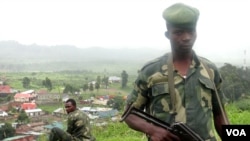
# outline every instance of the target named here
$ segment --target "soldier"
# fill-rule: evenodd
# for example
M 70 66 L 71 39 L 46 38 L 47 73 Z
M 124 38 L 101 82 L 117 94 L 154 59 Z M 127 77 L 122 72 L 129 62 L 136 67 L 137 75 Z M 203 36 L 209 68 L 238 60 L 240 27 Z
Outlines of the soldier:
M 74 99 L 68 99 L 65 103 L 65 107 L 66 111 L 68 114 L 68 121 L 67 130 L 66 132 L 56 127 L 52 128 L 51 131 L 49 138 L 50 141 L 95 141 L 95 138 L 91 135 L 91 131 L 89 118 L 85 113 L 81 111 L 76 107 L 76 103 Z
M 193 49 L 194 44 L 197 36 L 196 30 L 196 26 L 199 16 L 199 10 L 195 8 L 182 3 L 176 3 L 165 9 L 163 13 L 163 17 L 166 22 L 167 31 L 165 32 L 165 36 L 169 39 L 171 47 L 171 52 L 164 55 L 148 63 L 141 69 L 135 82 L 135 87 L 127 99 L 127 107 L 132 104 L 134 107 L 145 111 L 153 116 L 170 124 L 174 122 L 183 122 L 188 126 L 202 138 L 207 141 L 216 141 L 215 133 L 213 129 L 213 121 L 216 129 L 220 137 L 222 132 L 222 125 L 228 123 L 225 113 L 223 104 L 219 103 L 223 99 L 223 94 L 220 88 L 222 81 L 221 76 L 215 64 L 208 60 L 197 55 Z M 130 114 L 125 120 L 129 127 L 135 130 L 145 133 L 150 141 L 179 141 L 181 138 L 162 128 L 149 123 L 136 115 Z

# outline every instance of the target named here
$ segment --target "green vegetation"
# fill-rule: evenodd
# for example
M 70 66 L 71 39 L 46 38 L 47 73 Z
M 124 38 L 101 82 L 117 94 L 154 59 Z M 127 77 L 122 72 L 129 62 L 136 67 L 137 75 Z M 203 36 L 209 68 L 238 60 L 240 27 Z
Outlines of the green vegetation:
M 114 121 L 108 121 L 108 124 L 104 126 L 97 126 L 93 123 L 93 133 L 97 139 L 97 140 L 114 141 L 120 141 L 121 139 L 124 141 L 146 141 L 146 136 L 142 133 L 133 130 L 128 127 L 124 122 Z M 241 99 L 239 101 L 225 105 L 229 119 L 231 124 L 250 124 L 250 109 L 240 109 L 241 106 L 242 108 L 242 105 L 248 106 L 250 102 L 250 99 Z M 43 105 L 42 107 L 46 109 L 51 111 L 56 107 L 60 107 L 60 105 Z M 122 113 L 122 109 L 120 113 L 121 114 Z
M 125 123 L 115 122 L 109 122 L 109 124 L 108 125 L 103 127 L 93 126 L 93 132 L 97 139 L 97 140 L 114 141 L 121 141 L 119 140 L 128 141 L 146 141 L 146 136 L 143 134 L 139 132 L 137 132 L 129 128 Z M 232 125 L 233 124 L 250 124 L 250 110 L 243 110 L 245 111 L 239 110 L 237 105 L 241 103 L 241 101 L 240 101 L 234 104 L 230 104 L 226 105 L 226 109 L 228 114 L 229 119 Z M 246 100 L 250 103 L 250 99 Z
M 4 124 L 1 128 L 0 126 L 0 140 L 5 139 L 3 138 L 11 137 L 15 134 L 15 130 L 11 125 L 10 123 L 5 122 L 5 126 Z
M 98 141 L 122 141 L 120 140 L 127 141 L 145 141 L 146 139 L 145 135 L 139 132 L 137 132 L 129 128 L 125 123 L 115 122 L 109 122 L 107 126 L 94 126 L 93 129 L 93 133 Z
M 123 122 L 115 122 L 109 121 L 107 125 L 105 126 L 97 126 L 93 125 L 93 133 L 97 140 L 98 141 L 141 141 L 145 141 L 147 140 L 145 135 L 142 133 L 135 131 L 131 129 Z M 238 109 L 237 105 L 242 102 L 240 101 L 234 104 L 230 104 L 226 105 L 226 108 L 231 124 L 249 124 L 250 122 L 250 118 L 249 120 L 250 114 L 250 110 L 245 110 L 243 111 Z M 39 138 L 39 141 L 46 141 L 46 137 L 43 136 Z M 246 101 L 250 102 L 250 98 Z
M 116 83 L 108 84 L 107 80 L 109 76 L 116 76 L 121 77 L 121 73 L 122 71 L 119 73 L 107 73 L 109 72 L 102 73 L 83 71 L 62 71 L 58 72 L 10 72 L 4 73 L 0 72 L 0 76 L 1 78 L 5 78 L 5 84 L 9 85 L 15 89 L 19 90 L 20 91 L 24 91 L 28 89 L 33 89 L 37 90 L 37 91 L 42 89 L 50 91 L 50 93 L 62 93 L 64 89 L 66 86 L 68 87 L 67 92 L 71 92 L 73 90 L 77 90 L 79 89 L 84 92 L 85 85 L 92 81 L 97 81 L 100 85 L 101 86 L 97 88 L 99 89 L 106 88 L 106 84 L 109 88 L 121 89 L 121 85 L 120 83 Z M 122 89 L 122 90 L 127 89 L 131 90 L 132 84 L 135 79 L 135 75 L 126 74 L 128 75 L 126 79 L 128 79 L 127 86 L 123 88 Z M 92 88 L 95 89 L 96 91 L 96 88 Z
M 71 71 L 49 72 L 16 72 L 0 73 L 1 79 L 6 84 L 19 91 L 24 91 L 29 89 L 33 89 L 37 91 L 42 90 L 48 90 L 48 93 L 57 94 L 67 93 L 71 97 L 77 99 L 79 107 L 88 106 L 97 106 L 95 105 L 84 105 L 79 101 L 103 95 L 117 96 L 112 100 L 111 100 L 107 106 L 119 109 L 121 114 L 122 112 L 124 101 L 123 97 L 130 93 L 136 76 L 129 74 L 127 70 L 122 70 L 119 72 L 114 73 L 102 72 L 104 73 L 88 71 Z M 225 105 L 231 124 L 250 124 L 250 87 L 249 89 L 250 81 L 250 74 L 249 70 L 243 70 L 242 68 L 238 68 L 229 64 L 226 64 L 220 68 L 223 80 L 223 84 L 222 88 L 227 98 L 228 98 L 227 105 Z M 124 123 L 116 122 L 107 120 L 108 124 L 104 126 L 98 126 L 93 123 L 93 133 L 99 141 L 105 140 L 106 141 L 145 141 L 147 140 L 145 135 L 131 129 Z M 39 103 L 37 106 L 46 112 L 51 114 L 55 109 L 63 107 L 63 103 L 58 100 L 58 103 L 46 104 Z M 107 83 L 107 76 L 117 76 L 122 77 L 122 73 L 125 79 L 123 83 Z M 13 94 L 12 97 L 4 97 L 0 98 L 0 102 L 10 101 L 13 97 Z M 89 82 L 94 81 L 98 82 L 98 87 L 94 87 L 90 88 Z M 44 141 L 46 137 L 42 137 L 38 140 Z M 21 116 L 21 121 L 26 122 Z M 75 91 L 79 91 L 79 94 L 75 94 Z
M 246 105 L 245 106 L 249 105 L 250 101 L 250 99 L 244 99 L 228 105 L 226 107 L 227 113 L 231 124 L 248 124 L 249 126 L 250 122 L 250 111 L 249 106 L 247 110 L 243 110 L 239 107 L 242 107 L 242 105 Z
M 29 118 L 27 114 L 26 114 L 24 110 L 21 110 L 21 111 L 17 118 L 17 122 L 22 124 L 26 124 L 29 123 Z
M 54 104 L 56 103 L 50 104 L 39 104 L 38 107 L 42 109 L 42 110 L 51 114 L 54 113 L 52 112 L 58 108 L 63 108 L 64 104 L 62 103 L 57 102 L 59 103 Z

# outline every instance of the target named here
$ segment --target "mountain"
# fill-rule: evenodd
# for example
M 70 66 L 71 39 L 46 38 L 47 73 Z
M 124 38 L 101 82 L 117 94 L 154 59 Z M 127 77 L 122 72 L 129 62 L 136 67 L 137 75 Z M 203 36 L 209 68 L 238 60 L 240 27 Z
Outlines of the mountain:
M 75 70 L 81 70 L 97 72 L 101 72 L 105 71 L 112 72 L 122 72 L 122 70 L 126 70 L 127 72 L 136 73 L 139 68 L 148 61 L 160 56 L 169 51 L 170 50 L 165 49 L 159 50 L 151 48 L 137 49 L 120 48 L 118 49 L 110 49 L 99 47 L 79 48 L 75 46 L 66 45 L 50 46 L 43 46 L 35 44 L 29 45 L 23 45 L 15 41 L 0 41 L 0 72 L 15 71 L 52 71 Z M 209 54 L 206 52 L 197 50 L 198 54 L 209 59 L 214 62 L 215 62 L 218 67 L 222 66 L 226 62 L 235 65 L 240 64 L 239 67 L 242 63 L 243 58 L 238 56 L 227 54 L 222 57 L 221 53 L 216 54 L 216 52 Z M 228 59 L 229 56 L 232 60 Z M 236 54 L 233 51 L 232 54 Z
M 119 49 L 110 49 L 98 47 L 80 48 L 73 46 L 64 45 L 56 46 L 42 46 L 34 44 L 30 45 L 23 45 L 17 42 L 13 41 L 2 41 L 0 44 L 0 71 L 51 71 L 74 70 L 86 70 L 99 72 L 104 70 L 108 70 L 114 68 L 123 70 L 132 69 L 136 72 L 142 65 L 148 61 L 161 55 L 166 51 L 162 50 L 144 49 L 129 49 L 125 48 Z

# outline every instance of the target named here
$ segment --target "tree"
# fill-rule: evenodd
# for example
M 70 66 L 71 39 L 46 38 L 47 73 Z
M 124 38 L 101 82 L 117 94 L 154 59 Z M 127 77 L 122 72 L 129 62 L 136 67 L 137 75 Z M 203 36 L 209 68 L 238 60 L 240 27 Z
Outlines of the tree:
M 90 83 L 89 90 L 91 91 L 95 90 L 94 89 L 93 83 Z
M 83 88 L 84 93 L 87 89 L 88 91 L 88 84 L 84 84 L 83 87 Z
M 4 123 L 4 124 L 0 129 L 0 140 L 3 140 L 4 138 L 13 137 L 15 134 L 15 130 L 10 123 Z
M 98 91 L 100 87 L 100 83 L 96 82 L 95 85 L 95 89 Z
M 78 92 L 81 91 L 77 88 L 76 88 L 69 84 L 66 84 L 64 89 L 63 92 L 64 93 L 68 93 L 75 94 L 73 93 Z
M 122 88 L 125 88 L 127 85 L 128 79 L 128 75 L 126 71 L 124 69 L 121 74 L 122 80 L 121 84 Z
M 88 81 L 88 77 L 85 77 L 85 80 Z
M 100 87 L 101 81 L 101 77 L 99 76 L 97 76 L 97 79 L 95 85 L 95 89 L 98 91 Z
M 114 98 L 107 101 L 107 105 L 113 108 L 113 109 L 122 110 L 124 106 L 125 103 L 122 96 L 115 96 Z
M 25 88 L 29 88 L 30 84 L 30 79 L 28 77 L 24 77 L 22 81 L 23 87 Z
M 104 76 L 102 80 L 102 82 L 104 83 L 106 90 L 108 88 L 109 84 L 109 77 Z
M 52 89 L 52 85 L 51 81 L 47 76 L 44 81 L 43 79 L 42 85 L 43 83 L 43 87 L 44 85 L 50 92 Z
M 100 84 L 101 84 L 101 77 L 99 76 L 97 76 L 97 78 L 96 82 Z
M 250 81 L 248 80 L 249 76 L 246 71 L 243 70 L 243 68 L 237 68 L 237 67 L 227 63 L 225 63 L 220 69 L 221 74 L 223 81 L 222 89 L 225 95 L 230 101 L 231 102 L 233 102 L 239 99 L 243 94 L 248 93 L 249 89 Z
M 17 119 L 18 122 L 23 123 L 28 123 L 29 122 L 29 118 L 24 110 L 21 110 L 21 111 L 18 116 Z

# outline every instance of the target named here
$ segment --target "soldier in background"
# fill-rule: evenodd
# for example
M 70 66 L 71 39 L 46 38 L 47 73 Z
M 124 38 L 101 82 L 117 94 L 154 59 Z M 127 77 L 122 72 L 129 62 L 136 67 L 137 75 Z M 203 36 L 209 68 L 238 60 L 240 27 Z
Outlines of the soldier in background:
M 163 17 L 166 22 L 167 31 L 165 32 L 165 36 L 169 39 L 171 47 L 171 52 L 164 55 L 148 63 L 142 67 L 136 80 L 134 89 L 127 99 L 127 107 L 132 104 L 136 108 L 143 110 L 155 117 L 170 124 L 177 122 L 183 122 L 188 126 L 202 138 L 208 141 L 216 141 L 215 133 L 213 129 L 213 123 L 220 137 L 222 133 L 222 125 L 228 123 L 227 118 L 225 118 L 224 106 L 219 101 L 223 99 L 223 94 L 220 88 L 222 81 L 221 76 L 216 66 L 210 61 L 197 55 L 193 49 L 194 44 L 197 36 L 196 30 L 196 26 L 199 16 L 199 10 L 195 8 L 182 3 L 177 3 L 167 8 L 163 13 Z M 135 130 L 145 133 L 150 141 L 180 141 L 179 137 L 164 129 L 156 126 L 147 122 L 143 119 L 131 113 L 125 120 L 129 127 Z M 216 98 L 216 93 L 218 94 L 218 98 Z M 171 87 L 173 88 L 171 92 Z
M 95 141 L 95 137 L 93 137 L 91 133 L 90 120 L 88 116 L 83 112 L 78 109 L 76 105 L 76 101 L 73 99 L 68 99 L 65 103 L 65 107 L 67 114 L 68 112 L 68 117 L 67 128 L 66 132 L 56 127 L 52 128 L 51 131 L 49 138 L 50 141 Z

